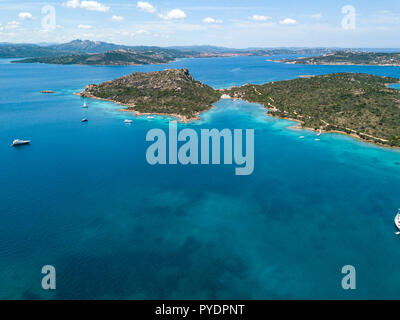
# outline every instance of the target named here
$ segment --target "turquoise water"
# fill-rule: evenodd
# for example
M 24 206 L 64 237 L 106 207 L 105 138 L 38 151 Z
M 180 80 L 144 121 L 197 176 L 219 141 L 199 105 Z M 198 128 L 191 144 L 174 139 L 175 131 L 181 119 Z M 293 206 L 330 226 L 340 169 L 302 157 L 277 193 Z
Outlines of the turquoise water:
M 268 117 L 261 106 L 238 101 L 223 100 L 215 108 L 203 114 L 200 121 L 178 126 L 194 128 L 228 128 L 255 129 L 255 170 L 252 176 L 234 176 L 234 166 L 148 166 L 145 157 L 147 132 L 152 128 L 167 128 L 169 118 L 155 116 L 153 120 L 118 112 L 119 107 L 107 102 L 89 100 L 88 110 L 81 109 L 82 101 L 72 94 L 88 84 L 111 79 L 134 72 L 188 67 L 194 77 L 217 88 L 243 84 L 291 79 L 300 75 L 347 71 L 400 77 L 400 67 L 307 66 L 278 64 L 266 61 L 265 57 L 242 57 L 238 58 L 183 60 L 166 65 L 134 67 L 100 67 L 9 64 L 7 60 L 0 61 L 0 267 L 0 299 L 277 299 L 345 299 L 400 298 L 400 238 L 395 236 L 393 219 L 400 202 L 400 152 L 377 147 L 339 134 L 324 134 L 317 143 L 315 133 L 290 129 L 293 123 Z M 57 269 L 57 290 L 49 293 L 41 289 L 41 268 L 49 263 Z M 349 292 L 341 289 L 342 267 L 349 264 L 357 269 L 357 290 Z M 21 148 L 10 148 L 13 138 L 32 139 L 33 145 Z M 57 91 L 54 95 L 43 95 L 38 92 L 45 89 Z M 130 127 L 122 122 L 129 117 L 135 122 Z M 79 123 L 84 116 L 90 119 L 88 123 Z

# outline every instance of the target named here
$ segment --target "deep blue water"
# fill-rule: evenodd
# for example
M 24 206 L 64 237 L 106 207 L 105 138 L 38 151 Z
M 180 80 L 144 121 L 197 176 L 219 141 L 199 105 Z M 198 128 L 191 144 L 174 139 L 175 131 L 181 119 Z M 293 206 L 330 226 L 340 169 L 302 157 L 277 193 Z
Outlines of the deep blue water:
M 152 120 L 119 112 L 119 107 L 107 102 L 89 100 L 88 110 L 81 109 L 82 101 L 72 94 L 88 84 L 112 79 L 133 72 L 188 67 L 195 78 L 217 88 L 295 78 L 300 75 L 347 71 L 400 77 L 400 67 L 316 66 L 287 65 L 267 62 L 265 56 L 211 59 L 188 59 L 166 65 L 133 67 L 96 67 L 11 64 L 5 59 L 0 64 L 0 299 L 38 298 L 50 299 L 334 299 L 400 298 L 400 238 L 394 235 L 393 219 L 400 202 L 400 152 L 370 145 L 339 134 L 324 134 L 317 143 L 315 133 L 290 129 L 293 123 L 268 117 L 261 106 L 237 101 L 224 100 L 202 115 L 200 121 L 178 126 L 194 128 L 228 128 L 255 129 L 255 170 L 252 176 L 234 176 L 234 166 L 149 166 L 146 161 L 146 133 L 152 128 L 167 128 L 169 118 L 157 117 Z M 41 289 L 41 268 L 49 263 L 57 269 L 57 290 L 49 293 Z M 342 267 L 349 264 L 357 269 L 357 290 L 349 292 L 341 289 Z M 10 148 L 13 138 L 32 139 L 33 145 L 21 148 Z M 54 95 L 43 95 L 38 92 L 45 89 L 57 91 Z M 122 122 L 128 117 L 135 122 L 130 127 Z M 89 123 L 79 123 L 84 116 L 89 118 Z

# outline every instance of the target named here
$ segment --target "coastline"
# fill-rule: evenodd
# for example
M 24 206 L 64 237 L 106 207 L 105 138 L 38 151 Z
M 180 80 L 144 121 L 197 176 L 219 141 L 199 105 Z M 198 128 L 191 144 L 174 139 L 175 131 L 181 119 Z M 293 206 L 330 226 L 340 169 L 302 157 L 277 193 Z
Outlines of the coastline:
M 199 121 L 201 113 L 208 111 L 214 108 L 216 106 L 212 105 L 209 108 L 196 114 L 196 116 L 192 118 L 188 118 L 184 116 L 178 114 L 158 113 L 143 113 L 133 109 L 119 109 L 120 112 L 127 112 L 132 113 L 136 116 L 148 116 L 155 115 L 172 117 L 177 119 L 181 123 L 189 123 Z M 327 130 L 321 129 L 321 133 L 335 133 L 340 134 L 351 137 L 360 141 L 380 147 L 389 149 L 398 150 L 400 151 L 400 147 L 395 146 L 391 146 L 387 144 L 377 142 L 372 140 L 366 139 L 354 133 L 348 133 L 343 131 L 337 130 Z M 267 110 L 266 115 L 278 119 L 291 121 L 297 123 L 297 125 L 289 126 L 288 129 L 304 130 L 316 132 L 320 132 L 312 128 L 302 126 L 303 122 L 300 120 L 286 117 L 282 117 L 276 116 L 272 114 L 269 108 L 262 104 L 256 102 L 262 107 Z M 117 104 L 123 106 L 134 108 L 135 105 L 124 104 L 110 99 L 106 99 L 97 97 L 91 95 L 87 95 L 86 98 L 97 100 L 105 101 Z M 241 100 L 248 103 L 254 104 L 254 102 L 248 101 L 244 99 L 237 99 L 230 97 L 221 97 L 219 101 L 215 102 L 216 103 L 222 100 L 232 99 L 232 101 Z M 78 92 L 76 92 L 73 94 L 82 98 L 82 94 Z M 220 91 L 226 90 L 225 88 Z
M 295 122 L 298 124 L 296 125 L 286 127 L 289 129 L 310 131 L 315 132 L 319 132 L 319 130 L 315 130 L 314 128 L 304 127 L 302 121 L 300 120 L 287 117 L 282 117 L 276 116 L 272 114 L 269 108 L 262 104 L 258 103 L 251 102 L 244 99 L 232 99 L 233 101 L 240 100 L 253 104 L 258 104 L 267 110 L 266 115 L 273 118 Z M 360 141 L 380 147 L 390 149 L 396 150 L 400 151 L 400 147 L 395 146 L 391 146 L 387 144 L 381 143 L 376 142 L 372 140 L 366 139 L 354 133 L 348 133 L 344 131 L 336 130 L 327 130 L 321 129 L 321 132 L 326 134 L 331 133 L 335 133 L 340 134 L 351 137 Z
M 175 118 L 181 123 L 188 123 L 200 120 L 200 113 L 208 111 L 215 107 L 212 105 L 208 108 L 201 112 L 195 113 L 195 117 L 189 118 L 185 116 L 177 114 L 161 113 L 156 113 L 140 112 L 134 109 L 135 105 L 133 104 L 124 104 L 120 102 L 109 99 L 101 98 L 91 95 L 86 94 L 84 97 L 87 98 L 97 100 L 110 102 L 122 106 L 129 107 L 127 108 L 122 108 L 118 110 L 121 112 L 128 112 L 132 113 L 136 116 L 150 116 L 152 115 L 167 116 Z M 74 95 L 81 97 L 83 97 L 82 92 L 75 92 Z M 131 108 L 133 109 L 128 109 Z
M 326 124 L 325 127 L 320 127 L 319 129 L 311 128 L 304 126 L 304 120 L 290 118 L 273 114 L 275 107 L 268 103 L 268 106 L 262 103 L 256 103 L 258 104 L 267 110 L 266 115 L 279 119 L 297 122 L 297 125 L 288 127 L 290 129 L 297 129 L 325 133 L 335 133 L 345 135 L 366 143 L 385 148 L 400 150 L 400 146 L 393 146 L 389 144 L 390 140 L 376 137 L 366 133 L 358 132 L 350 128 L 346 128 L 342 130 L 338 130 L 334 129 L 330 130 L 325 130 L 326 127 L 331 125 L 322 119 L 319 119 Z M 214 104 L 222 100 L 231 99 L 232 101 L 241 100 L 250 103 L 255 103 L 242 98 L 232 97 L 224 92 L 231 88 L 226 88 L 222 89 L 214 89 L 221 93 L 220 99 L 214 102 L 205 109 L 197 113 L 190 117 L 174 113 L 152 112 L 141 112 L 135 109 L 136 105 L 134 104 L 123 103 L 110 99 L 98 97 L 84 91 L 80 92 L 75 92 L 74 95 L 91 99 L 105 101 L 126 107 L 118 110 L 121 112 L 130 112 L 137 116 L 148 116 L 155 115 L 176 118 L 181 123 L 188 123 L 200 120 L 201 113 L 208 111 L 214 108 Z M 309 75 L 300 75 L 299 78 L 311 78 L 315 75 Z M 387 83 L 385 85 L 387 89 L 391 83 Z M 395 83 L 400 83 L 399 81 Z
M 60 65 L 64 66 L 68 65 L 73 66 L 94 66 L 92 67 L 101 66 L 137 66 L 152 65 L 156 65 L 169 64 L 178 61 L 178 59 L 175 59 L 168 62 L 153 63 L 144 63 L 140 64 L 134 63 L 129 63 L 101 64 L 94 64 L 74 63 L 69 64 L 67 63 L 59 63 L 39 62 L 20 62 L 23 60 L 16 60 L 10 61 L 10 63 L 21 64 L 39 64 L 56 65 Z
M 371 66 L 386 67 L 384 66 L 391 67 L 400 67 L 400 64 L 357 64 L 349 62 L 335 63 L 299 63 L 287 61 L 277 60 L 272 61 L 276 63 L 281 63 L 293 65 L 307 65 L 334 66 Z

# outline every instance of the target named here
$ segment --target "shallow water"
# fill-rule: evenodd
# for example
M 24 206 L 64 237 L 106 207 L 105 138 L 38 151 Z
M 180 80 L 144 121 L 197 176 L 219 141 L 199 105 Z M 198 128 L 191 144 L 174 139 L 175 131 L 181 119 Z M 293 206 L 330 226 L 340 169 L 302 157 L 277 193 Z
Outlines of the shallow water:
M 186 59 L 166 65 L 133 67 L 100 67 L 9 64 L 5 59 L 0 62 L 0 281 L 0 299 L 36 298 L 53 299 L 330 299 L 400 298 L 400 239 L 394 235 L 393 219 L 400 202 L 400 152 L 373 146 L 339 134 L 324 134 L 318 143 L 314 132 L 289 129 L 293 122 L 268 117 L 261 106 L 240 101 L 222 100 L 213 109 L 202 114 L 199 122 L 180 124 L 178 128 L 226 128 L 255 129 L 255 170 L 252 176 L 234 176 L 234 166 L 149 166 L 144 155 L 149 144 L 144 139 L 150 128 L 167 128 L 169 118 L 157 116 L 153 120 L 118 112 L 119 106 L 107 102 L 88 100 L 89 109 L 81 109 L 82 100 L 72 94 L 90 83 L 96 83 L 134 72 L 188 67 L 194 77 L 216 88 L 296 78 L 300 75 L 348 71 L 400 77 L 400 67 L 316 66 L 287 65 L 267 62 L 265 56 L 210 59 Z M 47 293 L 41 289 L 41 267 L 48 263 L 57 268 L 57 291 Z M 341 289 L 342 267 L 349 264 L 357 269 L 357 290 L 349 292 Z M 32 139 L 32 145 L 21 148 L 9 148 L 13 138 Z M 54 95 L 43 95 L 38 92 L 45 89 L 57 91 Z M 133 126 L 122 123 L 125 118 L 133 119 Z M 88 123 L 79 123 L 84 116 L 90 119 Z

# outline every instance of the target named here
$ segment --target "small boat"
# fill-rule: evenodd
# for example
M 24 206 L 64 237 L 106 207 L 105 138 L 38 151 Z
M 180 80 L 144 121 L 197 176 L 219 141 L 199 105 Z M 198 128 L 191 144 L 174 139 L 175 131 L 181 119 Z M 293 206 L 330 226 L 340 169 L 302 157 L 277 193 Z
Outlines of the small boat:
M 152 116 L 148 116 L 147 119 L 154 119 L 154 117 Z
M 399 231 L 395 233 L 397 234 L 395 235 L 400 235 L 400 208 L 394 220 L 396 226 Z
M 303 139 L 305 138 L 305 136 L 301 136 L 298 138 Z
M 318 134 L 317 135 L 318 137 L 322 135 L 322 130 L 320 129 Z
M 88 104 L 87 106 L 86 101 L 84 101 L 83 108 L 88 108 Z
M 23 140 L 18 139 L 14 140 L 11 146 L 15 147 L 18 146 L 27 145 L 31 143 L 31 141 L 29 140 Z
M 128 124 L 132 124 L 133 122 L 133 120 L 127 120 L 129 119 L 125 120 L 124 119 L 124 123 Z
M 322 141 L 319 139 L 315 139 L 316 142 Z
M 80 121 L 82 122 L 88 122 L 88 119 L 85 118 Z

